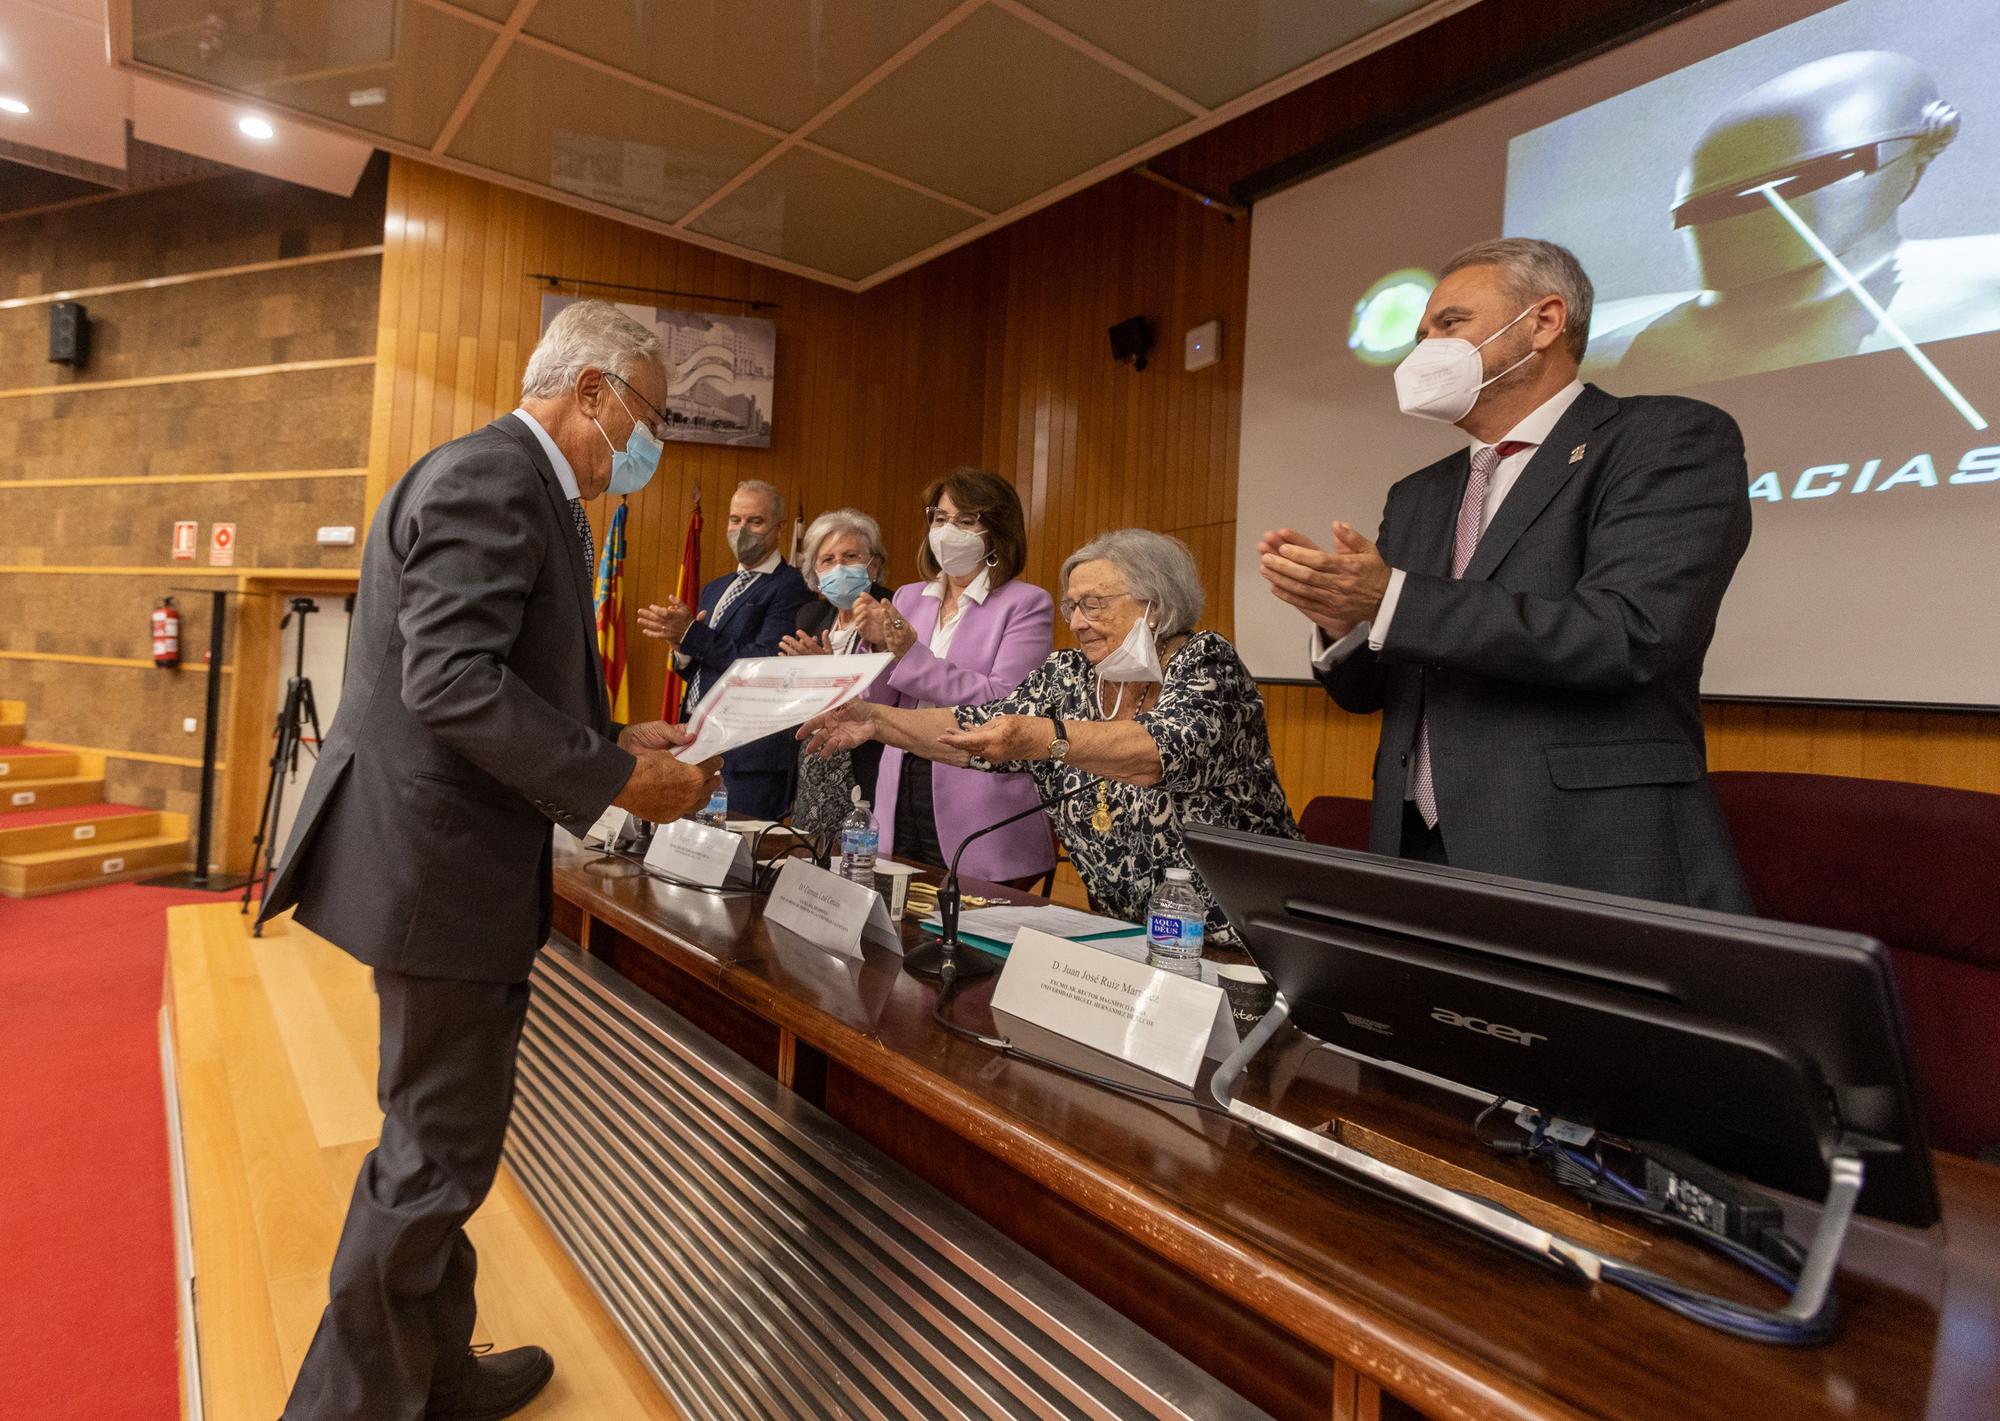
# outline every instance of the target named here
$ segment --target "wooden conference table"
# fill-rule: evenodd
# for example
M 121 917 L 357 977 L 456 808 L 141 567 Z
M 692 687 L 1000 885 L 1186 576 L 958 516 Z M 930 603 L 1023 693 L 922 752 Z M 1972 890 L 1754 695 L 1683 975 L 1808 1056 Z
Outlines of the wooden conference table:
M 878 948 L 849 963 L 764 924 L 755 896 L 716 896 L 667 884 L 557 836 L 556 932 L 613 972 L 974 1214 L 1260 1410 L 1277 1417 L 1577 1418 L 1926 1418 L 1971 1421 L 2000 1417 L 2000 1170 L 1948 1155 L 1937 1159 L 1946 1222 L 1923 1236 L 1862 1220 L 1851 1234 L 1838 1287 L 1844 1326 L 1830 1346 L 1795 1351 L 1738 1341 L 1678 1319 L 1616 1288 L 1582 1288 L 1280 1153 L 1224 1118 L 1121 1096 L 953 1036 L 932 1022 L 935 989 Z M 1343 1140 L 1446 1183 L 1497 1197 L 1527 1217 L 1716 1292 L 1769 1303 L 1735 1268 L 1640 1224 L 1595 1220 L 1526 1165 L 1488 1155 L 1471 1140 L 1472 1102 L 1355 1064 L 1287 1028 L 1254 1067 L 1241 1096 L 1305 1126 L 1332 1122 Z M 953 1019 L 990 1032 L 991 977 L 961 989 Z M 971 893 L 1033 901 L 988 885 L 968 884 Z

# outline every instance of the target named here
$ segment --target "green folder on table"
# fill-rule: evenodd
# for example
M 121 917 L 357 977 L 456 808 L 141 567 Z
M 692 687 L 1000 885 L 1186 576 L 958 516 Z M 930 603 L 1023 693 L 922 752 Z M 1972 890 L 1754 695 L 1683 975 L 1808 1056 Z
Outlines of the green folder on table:
M 998 905 L 993 907 L 963 911 L 959 919 L 959 940 L 998 957 L 1006 957 L 1018 932 L 1026 926 L 1074 941 L 1089 942 L 1138 936 L 1145 932 L 1141 926 L 1056 905 Z M 941 936 L 942 922 L 933 916 L 919 924 L 924 931 Z

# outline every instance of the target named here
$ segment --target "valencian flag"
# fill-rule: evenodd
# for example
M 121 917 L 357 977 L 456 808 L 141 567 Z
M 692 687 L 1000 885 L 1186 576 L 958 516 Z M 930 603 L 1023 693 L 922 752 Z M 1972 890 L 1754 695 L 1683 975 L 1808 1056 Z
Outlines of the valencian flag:
M 625 627 L 623 571 L 626 553 L 627 502 L 622 499 L 607 528 L 595 574 L 594 595 L 598 646 L 613 719 L 622 724 L 630 720 L 627 681 L 627 640 Z
M 700 552 L 702 526 L 701 491 L 696 487 L 693 507 L 684 540 L 679 571 L 673 594 L 682 604 L 692 607 L 698 605 L 701 591 Z M 660 717 L 670 723 L 679 723 L 680 703 L 686 686 L 669 656 Z

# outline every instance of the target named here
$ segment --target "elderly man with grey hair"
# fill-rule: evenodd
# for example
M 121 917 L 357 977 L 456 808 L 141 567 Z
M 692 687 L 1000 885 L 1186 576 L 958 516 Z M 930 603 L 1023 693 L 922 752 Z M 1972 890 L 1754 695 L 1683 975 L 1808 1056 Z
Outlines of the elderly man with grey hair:
M 1468 446 L 1399 481 L 1390 491 L 1376 543 L 1336 521 L 1327 549 L 1290 527 L 1263 534 L 1260 569 L 1276 595 L 1313 623 L 1313 670 L 1344 710 L 1383 714 L 1375 771 L 1371 846 L 1377 853 L 1667 902 L 1748 913 L 1750 902 L 1707 773 L 1699 681 L 1721 602 L 1751 535 L 1744 445 L 1735 420 L 1717 407 L 1678 397 L 1613 396 L 1577 378 L 1589 336 L 1592 284 L 1571 252 L 1546 240 L 1500 239 L 1462 251 L 1446 264 L 1394 386 L 1404 413 L 1459 427 Z
M 1261 695 L 1232 645 L 1214 631 L 1196 631 L 1205 596 L 1193 558 L 1181 540 L 1149 531 L 1125 528 L 1096 537 L 1065 560 L 1061 606 L 1078 646 L 1054 652 L 1011 693 L 987 705 L 915 710 L 856 701 L 800 731 L 812 751 L 829 754 L 873 739 L 938 762 L 998 771 L 1028 771 L 1051 806 L 1050 818 L 1098 913 L 1143 922 L 1151 895 L 1169 868 L 1192 869 L 1182 832 L 1188 822 L 1294 839 L 1298 834 L 1275 770 Z M 1210 907 L 1210 930 L 1225 933 L 1228 927 L 1198 875 L 1193 880 Z
M 640 607 L 636 619 L 643 635 L 668 642 L 687 684 L 680 711 L 683 723 L 735 660 L 780 655 L 783 639 L 797 629 L 800 612 L 813 598 L 801 575 L 785 560 L 786 502 L 780 490 L 763 480 L 745 480 L 736 487 L 730 505 L 725 534 L 737 564 L 734 570 L 706 583 L 694 608 L 671 596 L 665 604 Z M 722 775 L 730 809 L 756 818 L 783 819 L 790 805 L 795 749 L 782 732 L 726 753 Z
M 291 1421 L 487 1418 L 511 1414 L 549 1382 L 554 1363 L 538 1346 L 473 1356 L 475 1254 L 463 1227 L 491 1187 L 507 1126 L 532 961 L 551 930 L 552 822 L 581 835 L 614 803 L 645 819 L 673 819 L 706 801 L 720 765 L 685 765 L 670 752 L 684 736 L 662 723 L 613 724 L 591 625 L 591 533 L 584 506 L 622 477 L 642 481 L 658 455 L 666 386 L 657 336 L 607 303 L 584 300 L 559 314 L 528 363 L 520 409 L 424 455 L 386 494 L 369 529 L 352 625 L 347 685 L 258 920 L 295 908 L 296 921 L 370 965 L 380 1006 L 380 1141 L 361 1166 L 329 1279 L 329 1300 L 283 1414 Z

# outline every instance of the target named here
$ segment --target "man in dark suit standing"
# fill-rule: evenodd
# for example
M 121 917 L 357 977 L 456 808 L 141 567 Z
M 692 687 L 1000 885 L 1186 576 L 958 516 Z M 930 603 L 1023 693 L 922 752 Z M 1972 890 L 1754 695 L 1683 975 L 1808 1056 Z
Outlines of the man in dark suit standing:
M 746 480 L 737 486 L 730 503 L 726 537 L 739 563 L 735 570 L 708 582 L 701 591 L 698 610 L 670 597 L 666 605 L 641 607 L 636 619 L 643 634 L 668 641 L 687 683 L 681 717 L 686 720 L 731 664 L 741 658 L 778 656 L 784 639 L 798 629 L 800 614 L 815 595 L 784 556 L 785 500 L 777 488 L 761 480 Z M 724 754 L 723 775 L 731 811 L 777 821 L 788 812 L 797 746 L 789 733 L 770 736 Z
M 610 720 L 591 609 L 591 535 L 583 500 L 643 484 L 657 462 L 666 384 L 657 336 L 605 302 L 579 302 L 558 315 L 528 363 L 521 409 L 427 454 L 387 493 L 370 526 L 352 629 L 348 682 L 258 921 L 296 907 L 296 920 L 371 966 L 380 1003 L 380 1142 L 361 1167 L 329 1281 L 330 1298 L 284 1411 L 287 1421 L 466 1421 L 511 1415 L 548 1383 L 554 1364 L 538 1346 L 473 1357 L 475 1257 L 463 1227 L 489 1190 L 502 1152 L 532 961 L 552 926 L 551 822 L 583 835 L 612 803 L 650 821 L 676 818 L 704 802 L 719 766 L 685 764 L 669 753 L 684 737 L 663 723 L 616 727 Z
M 1327 550 L 1291 528 L 1264 534 L 1260 568 L 1275 594 L 1313 620 L 1315 674 L 1345 710 L 1382 713 L 1370 846 L 1375 852 L 1663 901 L 1747 913 L 1751 909 L 1724 821 L 1707 782 L 1698 683 L 1722 598 L 1751 535 L 1743 441 L 1734 420 L 1714 406 L 1675 397 L 1614 397 L 1576 378 L 1589 330 L 1593 288 L 1574 256 L 1552 242 L 1501 239 L 1454 256 L 1428 302 L 1415 348 L 1395 375 L 1404 412 L 1458 425 L 1472 445 L 1398 482 L 1389 493 L 1377 544 L 1338 522 Z

